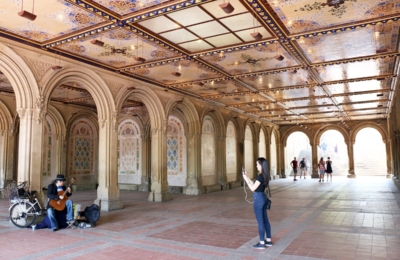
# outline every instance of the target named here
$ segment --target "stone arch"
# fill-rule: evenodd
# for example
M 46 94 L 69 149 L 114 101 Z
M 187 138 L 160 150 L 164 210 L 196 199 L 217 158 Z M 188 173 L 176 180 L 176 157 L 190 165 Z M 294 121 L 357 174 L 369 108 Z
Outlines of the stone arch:
M 227 126 L 230 121 L 235 125 L 236 130 L 237 138 L 243 138 L 244 134 L 244 129 L 239 122 L 238 118 L 237 116 L 233 114 L 229 114 L 229 115 L 226 119 L 225 125 Z
M 361 123 L 357 126 L 354 129 L 350 137 L 352 144 L 355 144 L 356 137 L 359 131 L 360 131 L 365 128 L 369 127 L 374 129 L 378 131 L 381 135 L 382 136 L 382 140 L 386 145 L 387 139 L 388 141 L 388 136 L 386 131 L 382 126 L 372 122 L 365 122 Z
M 295 132 L 300 132 L 304 133 L 309 139 L 311 147 L 312 145 L 312 140 L 314 140 L 310 131 L 306 130 L 303 128 L 299 126 L 294 126 L 290 128 L 285 132 L 284 132 L 282 136 L 281 141 L 283 145 L 283 147 L 286 147 L 287 144 L 287 140 L 290 135 Z
M 75 82 L 80 84 L 86 88 L 93 98 L 96 105 L 97 113 L 99 122 L 111 121 L 113 114 L 115 110 L 115 105 L 113 101 L 113 97 L 108 87 L 102 78 L 97 74 L 91 70 L 82 67 L 78 68 L 74 68 L 65 68 L 55 72 L 47 72 L 40 81 L 40 85 L 44 86 L 43 93 L 43 99 L 47 101 L 50 100 L 51 93 L 56 87 L 64 83 L 71 82 Z M 50 102 L 45 102 L 45 110 L 47 110 L 47 104 Z
M 16 100 L 16 104 L 17 112 L 19 108 L 27 108 L 34 109 L 36 99 L 40 97 L 40 93 L 38 85 L 33 73 L 29 67 L 26 63 L 20 56 L 7 46 L 1 43 L 0 44 L 0 70 L 7 78 L 10 82 L 15 94 Z
M 257 133 L 257 131 L 254 120 L 251 120 L 249 117 L 245 122 L 243 126 L 243 134 L 245 134 L 245 130 L 248 125 L 249 127 L 250 128 L 252 132 L 252 136 L 253 140 L 258 142 L 259 137 L 258 137 L 256 133 Z M 246 136 L 243 136 L 243 140 L 245 137 Z
M 345 129 L 339 126 L 331 124 L 327 125 L 325 125 L 318 129 L 315 135 L 314 134 L 314 139 L 313 141 L 315 145 L 319 145 L 320 139 L 321 137 L 326 131 L 331 130 L 336 130 L 341 133 L 346 143 L 348 143 L 349 140 L 350 142 L 350 137 L 348 133 L 347 133 Z
M 65 122 L 63 118 L 59 112 L 54 106 L 50 105 L 49 105 L 47 110 L 47 114 L 50 118 L 51 117 L 55 124 L 56 135 L 58 136 L 62 136 L 65 140 L 66 131 L 66 127 Z
M 91 123 L 95 126 L 97 134 L 99 133 L 98 117 L 97 116 L 94 112 L 91 112 L 79 110 L 80 111 L 75 112 L 70 114 L 67 120 L 66 129 L 68 134 L 68 132 L 73 122 L 80 118 L 85 118 L 91 121 Z
M 151 128 L 156 129 L 160 128 L 167 124 L 166 122 L 167 118 L 165 116 L 165 111 L 160 99 L 153 90 L 148 87 L 144 86 L 137 86 L 133 89 L 128 89 L 120 91 L 117 95 L 116 102 L 116 113 L 120 112 L 124 101 L 131 96 L 138 98 L 144 103 L 149 113 Z
M 208 109 L 204 110 L 201 116 L 201 126 L 203 122 L 206 115 L 210 116 L 213 120 L 216 126 L 216 133 L 219 138 L 225 138 L 226 134 L 226 128 L 224 119 L 222 115 L 219 110 L 215 110 L 210 108 L 211 109 Z
M 0 100 L 0 131 L 5 131 L 7 131 L 11 129 L 13 124 L 13 118 L 7 106 Z M 1 132 L 0 132 L 0 136 L 1 136 Z

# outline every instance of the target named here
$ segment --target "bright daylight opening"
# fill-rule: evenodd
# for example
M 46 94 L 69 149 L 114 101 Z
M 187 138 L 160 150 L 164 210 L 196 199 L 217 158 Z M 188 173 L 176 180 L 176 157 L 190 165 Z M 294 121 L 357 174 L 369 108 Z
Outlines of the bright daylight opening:
M 386 160 L 386 146 L 382 139 L 381 134 L 376 129 L 370 128 L 364 128 L 358 132 L 355 142 L 354 149 L 354 160 L 355 172 L 356 176 L 371 176 L 386 175 L 387 171 Z
M 299 162 L 303 159 L 301 158 L 306 158 L 307 166 L 308 171 L 307 176 L 311 175 L 311 170 L 310 166 L 312 165 L 311 148 L 309 139 L 305 133 L 299 132 L 294 132 L 288 137 L 285 152 L 285 176 L 292 176 L 293 174 L 292 167 L 291 169 L 290 162 L 295 158 Z M 314 162 L 315 165 L 318 162 Z
M 347 146 L 344 141 L 344 138 L 340 132 L 336 130 L 328 130 L 322 134 L 319 144 L 318 149 L 318 161 L 322 156 L 325 162 L 329 156 L 332 162 L 332 166 L 333 174 L 331 174 L 337 176 L 339 175 L 343 176 L 347 176 L 349 167 L 348 166 L 348 157 Z

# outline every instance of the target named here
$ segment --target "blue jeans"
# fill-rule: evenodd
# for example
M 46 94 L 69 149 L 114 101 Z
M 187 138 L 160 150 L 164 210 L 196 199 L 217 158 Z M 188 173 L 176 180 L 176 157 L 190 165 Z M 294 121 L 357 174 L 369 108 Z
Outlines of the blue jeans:
M 253 204 L 255 216 L 258 223 L 258 226 L 260 241 L 264 241 L 265 239 L 265 232 L 266 234 L 266 238 L 271 238 L 271 228 L 267 214 L 266 201 L 266 196 L 264 192 L 254 192 L 253 194 L 254 200 L 254 204 Z
M 59 227 L 58 223 L 55 216 L 55 209 L 50 207 L 48 207 L 47 210 L 47 215 L 50 221 L 51 225 L 51 229 L 58 229 Z M 73 204 L 71 200 L 67 200 L 66 202 L 67 216 L 67 221 L 70 221 L 74 219 L 73 214 Z

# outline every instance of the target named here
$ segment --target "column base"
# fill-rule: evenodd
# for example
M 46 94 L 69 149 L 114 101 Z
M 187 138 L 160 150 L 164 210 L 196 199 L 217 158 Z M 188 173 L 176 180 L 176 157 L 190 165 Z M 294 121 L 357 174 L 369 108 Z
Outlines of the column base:
M 121 199 L 119 198 L 112 199 L 108 199 L 104 198 L 105 199 L 99 198 L 98 198 L 94 201 L 94 205 L 95 204 L 101 205 L 100 206 L 101 211 L 111 211 L 121 209 L 123 208 L 123 203 Z
M 138 191 L 142 191 L 146 192 L 150 191 L 150 188 L 148 184 L 147 183 L 145 184 L 140 184 L 138 188 Z
M 348 173 L 347 178 L 356 178 L 356 175 L 354 174 L 349 174 Z
M 170 193 L 166 191 L 161 193 L 155 191 L 151 191 L 148 198 L 148 201 L 155 202 L 160 202 L 172 200 Z
M 386 177 L 387 178 L 391 178 L 393 176 L 391 174 L 387 174 Z
M 187 195 L 197 195 L 204 194 L 205 192 L 203 187 L 200 189 L 193 187 L 187 187 L 184 192 Z

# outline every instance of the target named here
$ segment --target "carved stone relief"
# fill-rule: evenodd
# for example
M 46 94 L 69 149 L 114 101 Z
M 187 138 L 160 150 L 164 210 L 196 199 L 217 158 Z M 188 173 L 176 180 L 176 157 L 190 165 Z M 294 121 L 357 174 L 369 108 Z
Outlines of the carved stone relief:
M 44 62 L 33 59 L 26 57 L 23 58 L 27 61 L 28 65 L 31 69 L 37 81 L 41 81 L 40 80 L 47 71 L 53 66 L 52 64 L 44 63 Z

